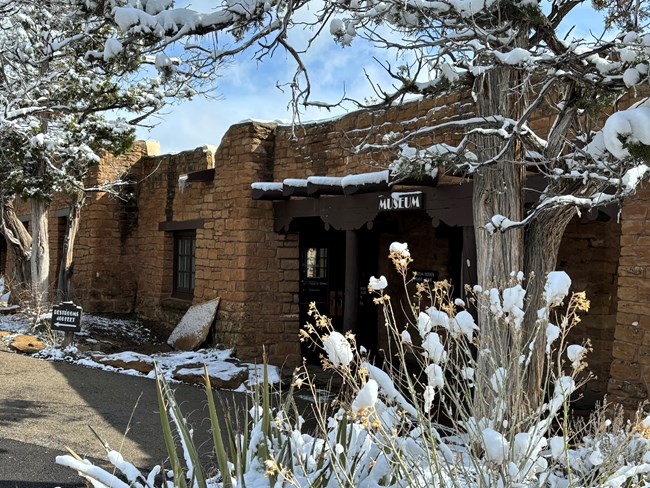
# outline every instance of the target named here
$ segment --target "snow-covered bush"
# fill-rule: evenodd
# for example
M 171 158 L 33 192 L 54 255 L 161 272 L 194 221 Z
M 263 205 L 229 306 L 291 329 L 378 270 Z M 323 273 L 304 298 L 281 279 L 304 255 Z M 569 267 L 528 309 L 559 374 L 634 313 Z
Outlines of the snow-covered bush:
M 369 288 L 383 312 L 389 339 L 381 367 L 371 361 L 368 352 L 356 342 L 353 334 L 335 331 L 330 320 L 312 305 L 310 313 L 314 321 L 301 332 L 301 339 L 323 349 L 323 366 L 341 376 L 344 386 L 334 401 L 314 404 L 318 428 L 307 431 L 293 401 L 295 388 L 307 387 L 318 394 L 306 370 L 298 369 L 291 389 L 279 407 L 271 408 L 268 380 L 257 393 L 242 433 L 229 431 L 224 445 L 211 393 L 207 393 L 219 474 L 207 480 L 176 401 L 164 382 L 159 381 L 162 420 L 173 472 L 167 486 L 214 486 L 423 487 L 597 487 L 646 486 L 650 481 L 650 417 L 624 421 L 623 416 L 601 408 L 583 425 L 573 422 L 570 415 L 570 397 L 588 377 L 585 360 L 589 344 L 570 344 L 568 332 L 579 324 L 579 313 L 590 306 L 583 293 L 569 295 L 570 279 L 563 271 L 548 274 L 544 289 L 545 306 L 537 311 L 536 330 L 526 335 L 520 326 L 526 307 L 525 279 L 521 273 L 513 273 L 510 282 L 498 287 L 474 287 L 466 301 L 453 297 L 449 282 L 417 283 L 408 269 L 412 259 L 406 244 L 393 243 L 389 255 L 408 292 L 399 309 L 408 311 L 405 318 L 393 308 L 386 277 L 371 278 Z M 537 406 L 527 401 L 524 386 L 536 342 L 542 341 L 546 355 L 544 372 L 545 402 Z M 486 307 L 509 335 L 509 347 L 500 347 L 483 337 L 471 313 L 477 307 Z M 145 475 L 134 475 L 129 464 L 115 464 L 135 486 L 147 486 Z M 177 429 L 186 458 L 183 468 L 172 440 L 172 425 Z M 491 406 L 476 405 L 474 389 L 490 387 L 491 395 L 476 395 L 477 399 L 493 398 Z M 65 455 L 56 461 L 82 471 L 82 462 Z

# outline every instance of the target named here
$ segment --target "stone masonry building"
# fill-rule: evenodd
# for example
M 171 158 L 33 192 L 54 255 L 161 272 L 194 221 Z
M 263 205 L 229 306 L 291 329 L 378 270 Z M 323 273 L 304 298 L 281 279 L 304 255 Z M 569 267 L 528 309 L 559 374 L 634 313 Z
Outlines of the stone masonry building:
M 295 366 L 303 354 L 297 335 L 311 300 L 340 327 L 355 330 L 361 342 L 376 350 L 387 340 L 366 286 L 371 275 L 397 279 L 386 258 L 391 241 L 406 241 L 415 260 L 414 267 L 423 277 L 450 279 L 457 290 L 474 279 L 471 263 L 475 259 L 470 181 L 444 175 L 433 181 L 407 182 L 391 187 L 384 171 L 393 154 L 357 154 L 350 149 L 363 141 L 379 141 L 384 133 L 417 129 L 431 119 L 441 120 L 467 116 L 471 106 L 455 94 L 380 111 L 352 113 L 335 120 L 295 128 L 271 123 L 247 122 L 231 126 L 217 149 L 208 146 L 175 154 L 159 155 L 155 142 L 138 142 L 132 152 L 121 157 L 104 156 L 95 176 L 99 182 L 126 176 L 131 183 L 123 200 L 102 193 L 90 194 L 82 214 L 72 285 L 72 298 L 89 312 L 134 313 L 159 325 L 160 331 L 170 332 L 190 305 L 221 297 L 216 324 L 216 342 L 234 348 L 238 358 L 260 360 L 264 347 L 273 364 Z M 585 290 L 593 305 L 580 326 L 580 338 L 589 338 L 594 350 L 588 362 L 596 377 L 583 392 L 589 406 L 607 394 L 630 409 L 646 398 L 650 367 L 650 192 L 643 190 L 619 211 L 594 212 L 576 219 L 568 226 L 557 265 L 572 277 L 574 290 Z M 50 212 L 51 274 L 56 277 L 67 213 L 65 199 L 54 201 Z M 11 263 L 5 246 L 0 247 L 0 266 L 9 274 Z M 540 114 L 531 125 L 535 128 L 547 127 L 550 119 Z M 26 204 L 17 211 L 28 226 L 28 208 Z M 458 136 L 450 134 L 444 142 L 453 144 Z

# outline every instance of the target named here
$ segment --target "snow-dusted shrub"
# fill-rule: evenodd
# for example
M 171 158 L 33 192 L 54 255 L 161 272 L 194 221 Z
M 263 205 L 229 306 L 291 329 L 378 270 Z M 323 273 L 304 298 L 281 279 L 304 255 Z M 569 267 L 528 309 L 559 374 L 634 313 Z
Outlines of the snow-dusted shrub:
M 173 470 L 168 486 L 272 487 L 295 486 L 370 488 L 379 487 L 597 487 L 650 486 L 650 417 L 639 416 L 633 421 L 624 421 L 621 413 L 608 418 L 606 409 L 597 410 L 586 424 L 575 424 L 570 417 L 570 397 L 588 377 L 585 360 L 589 344 L 570 344 L 567 333 L 579 324 L 579 314 L 590 306 L 583 293 L 569 295 L 570 279 L 564 272 L 549 273 L 544 288 L 544 306 L 536 311 L 535 330 L 524 332 L 521 322 L 527 307 L 524 275 L 513 272 L 510 282 L 498 287 L 474 287 L 468 303 L 452 297 L 449 282 L 416 283 L 408 269 L 412 261 L 407 244 L 393 243 L 389 255 L 408 292 L 398 314 L 388 294 L 390 285 L 384 277 L 372 279 L 368 286 L 383 314 L 389 339 L 382 367 L 377 366 L 353 334 L 336 332 L 329 319 L 312 306 L 310 312 L 314 322 L 301 331 L 301 339 L 323 349 L 322 365 L 340 375 L 345 386 L 333 401 L 313 403 L 318 427 L 308 433 L 293 401 L 294 388 L 309 387 L 315 396 L 319 395 L 306 370 L 297 370 L 291 390 L 279 408 L 271 408 L 268 380 L 257 393 L 242 432 L 228 432 L 229 441 L 224 444 L 211 394 L 207 396 L 219 474 L 209 480 L 202 468 L 181 413 L 170 390 L 160 381 L 161 414 Z M 536 343 L 545 353 L 543 380 L 547 396 L 540 406 L 528 401 L 524 387 Z M 508 333 L 508 348 L 483 338 L 470 310 L 484 306 Z M 132 473 L 129 464 L 119 464 L 132 486 L 147 486 L 145 476 Z M 482 385 L 490 390 L 491 405 L 475 405 L 474 390 Z M 175 425 L 186 457 L 183 464 L 175 454 L 171 425 Z M 81 470 L 80 462 L 65 456 L 56 461 Z

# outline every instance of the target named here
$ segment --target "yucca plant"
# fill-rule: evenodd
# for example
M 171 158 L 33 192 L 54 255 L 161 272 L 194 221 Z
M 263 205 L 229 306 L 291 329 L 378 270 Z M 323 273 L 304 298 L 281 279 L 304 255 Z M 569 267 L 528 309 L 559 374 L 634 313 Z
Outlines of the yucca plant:
M 56 460 L 74 468 L 97 487 L 152 487 L 151 482 L 160 471 L 167 488 L 265 487 L 368 488 L 456 487 L 460 488 L 611 487 L 650 486 L 650 417 L 641 414 L 628 422 L 620 414 L 610 417 L 605 409 L 598 410 L 584 426 L 577 425 L 570 416 L 570 399 L 587 378 L 585 358 L 590 345 L 569 343 L 569 330 L 579 325 L 579 313 L 589 307 L 584 293 L 569 294 L 570 279 L 563 272 L 548 276 L 545 290 L 546 306 L 537 311 L 537 327 L 532 335 L 524 336 L 519 326 L 526 307 L 524 278 L 519 272 L 500 287 L 472 288 L 469 303 L 451 298 L 449 282 L 415 284 L 409 271 L 410 257 L 406 244 L 393 243 L 390 256 L 407 291 L 402 313 L 395 313 L 385 277 L 371 278 L 369 287 L 383 313 L 389 339 L 382 368 L 376 366 L 352 334 L 342 334 L 334 329 L 330 319 L 311 306 L 312 321 L 301 333 L 301 339 L 321 348 L 323 367 L 342 377 L 343 387 L 333 398 L 311 404 L 317 424 L 308 431 L 295 401 L 295 389 L 307 387 L 316 399 L 319 393 L 306 368 L 298 368 L 289 391 L 278 397 L 272 390 L 265 365 L 263 382 L 248 396 L 247 414 L 233 419 L 230 409 L 216 405 L 206 370 L 206 395 L 212 434 L 216 472 L 210 476 L 193 443 L 191 432 L 168 384 L 159 374 L 156 380 L 162 427 L 169 458 L 169 473 L 157 467 L 145 477 L 107 447 L 108 457 L 123 475 L 120 479 L 71 455 Z M 533 348 L 536 341 L 543 341 L 546 352 L 544 379 L 548 399 L 541 407 L 529 404 L 521 392 Z M 471 306 L 487 308 L 512 337 L 509 351 L 477 341 L 479 326 L 468 311 Z M 489 409 L 475 407 L 471 399 L 477 387 L 489 388 L 494 401 Z M 477 351 L 489 362 L 488 372 L 480 370 Z

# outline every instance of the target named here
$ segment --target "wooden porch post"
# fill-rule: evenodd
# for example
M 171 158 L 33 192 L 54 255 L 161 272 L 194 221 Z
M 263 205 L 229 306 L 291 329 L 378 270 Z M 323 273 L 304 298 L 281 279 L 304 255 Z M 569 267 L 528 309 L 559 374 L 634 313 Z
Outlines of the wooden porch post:
M 461 268 L 462 270 L 462 285 L 469 285 L 472 287 L 478 284 L 477 279 L 477 265 L 476 242 L 474 228 L 473 226 L 463 226 L 463 247 Z M 462 295 L 463 299 L 467 300 L 468 296 L 463 288 Z
M 358 256 L 359 240 L 357 231 L 353 230 L 346 230 L 345 241 L 345 283 L 344 308 L 343 327 L 345 332 L 350 331 L 356 334 L 357 328 L 360 295 L 359 292 L 359 254 Z

